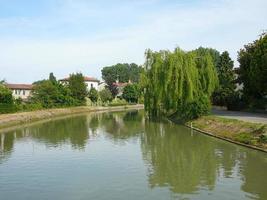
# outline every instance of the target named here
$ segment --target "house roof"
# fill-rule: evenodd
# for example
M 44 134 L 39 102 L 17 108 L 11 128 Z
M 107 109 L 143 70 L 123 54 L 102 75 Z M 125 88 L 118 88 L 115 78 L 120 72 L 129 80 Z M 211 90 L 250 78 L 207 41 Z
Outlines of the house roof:
M 114 82 L 113 85 L 119 87 L 124 87 L 129 84 L 131 83 L 125 82 L 127 83 L 118 82 Z
M 93 77 L 84 76 L 84 81 L 97 82 L 101 82 L 99 80 Z M 59 81 L 69 81 L 70 77 L 66 77 L 68 78 L 64 78 Z
M 10 89 L 21 89 L 28 90 L 32 90 L 33 86 L 32 84 L 11 84 L 7 83 L 6 85 L 5 83 L 6 87 L 8 87 Z

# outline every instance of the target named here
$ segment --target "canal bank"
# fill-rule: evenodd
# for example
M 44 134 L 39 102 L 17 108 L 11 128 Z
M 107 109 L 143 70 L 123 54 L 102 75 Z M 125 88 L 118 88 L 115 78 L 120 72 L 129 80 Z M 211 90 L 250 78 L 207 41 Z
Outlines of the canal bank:
M 233 143 L 254 149 L 262 151 L 267 153 L 267 128 L 266 124 L 258 123 L 247 122 L 235 119 L 230 119 L 219 117 L 212 115 L 208 116 L 204 116 L 192 121 L 186 123 L 185 125 L 188 127 L 205 134 L 214 137 Z
M 52 118 L 56 117 L 60 117 L 70 115 L 90 112 L 109 111 L 121 111 L 135 109 L 143 109 L 144 106 L 141 104 L 137 104 L 137 105 L 115 106 L 111 107 L 91 106 L 73 107 L 69 108 L 61 108 L 42 110 L 29 112 L 25 112 L 9 114 L 4 114 L 0 115 L 0 129 L 9 127 L 14 126 L 22 125 L 22 124 L 34 122 L 38 121 Z

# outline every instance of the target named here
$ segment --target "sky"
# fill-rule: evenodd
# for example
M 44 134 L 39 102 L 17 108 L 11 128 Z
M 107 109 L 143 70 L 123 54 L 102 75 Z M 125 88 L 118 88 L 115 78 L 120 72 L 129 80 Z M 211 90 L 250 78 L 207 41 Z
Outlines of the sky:
M 10 83 L 31 83 L 48 77 L 49 73 L 53 72 L 57 78 L 67 77 L 70 73 L 81 72 L 85 75 L 101 79 L 101 68 L 118 63 L 132 63 L 143 64 L 145 60 L 144 53 L 146 49 L 158 50 L 165 49 L 173 50 L 176 46 L 188 51 L 200 46 L 214 48 L 220 51 L 228 51 L 238 68 L 237 55 L 238 50 L 246 44 L 255 40 L 267 27 L 267 0 L 261 0 L 96 0 L 0 0 L 0 80 L 4 79 Z

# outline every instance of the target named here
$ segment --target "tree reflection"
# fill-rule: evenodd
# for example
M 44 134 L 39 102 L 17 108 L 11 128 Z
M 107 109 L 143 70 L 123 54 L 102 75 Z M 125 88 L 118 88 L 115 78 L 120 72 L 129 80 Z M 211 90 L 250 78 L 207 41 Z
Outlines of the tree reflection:
M 170 123 L 167 121 L 145 121 L 143 111 L 132 111 L 130 112 L 122 112 L 95 114 L 86 115 L 71 117 L 63 119 L 40 123 L 31 126 L 0 134 L 0 164 L 7 160 L 11 155 L 16 141 L 20 140 L 26 137 L 30 137 L 36 142 L 54 147 L 58 147 L 70 143 L 73 149 L 83 150 L 91 137 L 103 136 L 111 142 L 125 143 L 132 139 L 140 140 L 143 159 L 147 163 L 148 171 L 148 183 L 151 188 L 160 187 L 168 187 L 174 194 L 189 194 L 196 193 L 202 188 L 210 190 L 214 190 L 219 177 L 230 179 L 232 178 L 237 179 L 242 182 L 241 189 L 253 198 L 258 199 L 265 199 L 267 195 L 266 187 L 267 183 L 266 175 L 267 159 L 265 154 L 247 149 L 191 131 L 187 128 Z
M 210 189 L 213 189 L 216 181 L 216 171 L 218 165 L 216 155 L 214 152 L 214 143 L 202 138 L 197 135 L 193 136 L 193 138 L 188 134 L 188 130 L 182 126 L 178 126 L 167 123 L 168 124 L 149 122 L 151 123 L 146 123 L 145 132 L 141 137 L 142 150 L 144 158 L 150 165 L 148 177 L 149 177 L 149 183 L 152 188 L 156 186 L 168 186 L 174 193 L 184 193 L 188 194 L 196 192 L 200 186 L 206 186 Z
M 267 166 L 267 160 L 266 153 L 258 152 L 247 152 L 246 156 L 244 157 L 243 158 L 241 163 L 242 167 L 240 171 L 242 176 L 244 180 L 241 189 L 244 191 L 249 193 L 253 195 L 255 199 L 263 199 L 261 200 L 267 199 L 267 178 L 266 174 Z

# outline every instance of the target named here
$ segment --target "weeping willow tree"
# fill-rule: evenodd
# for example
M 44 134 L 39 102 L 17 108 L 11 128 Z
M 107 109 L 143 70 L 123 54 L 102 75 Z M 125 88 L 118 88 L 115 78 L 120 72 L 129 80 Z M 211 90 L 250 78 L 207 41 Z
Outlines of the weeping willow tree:
M 212 57 L 209 52 L 194 50 L 195 51 L 186 52 L 178 48 L 173 51 L 175 52 L 165 51 L 154 52 L 150 50 L 146 50 L 146 54 L 145 70 L 141 77 L 141 83 L 144 88 L 144 98 L 145 108 L 148 112 L 150 116 L 169 115 L 176 115 L 183 119 L 190 119 L 195 118 L 207 113 L 209 111 L 210 103 L 210 97 L 217 84 L 217 75 Z

